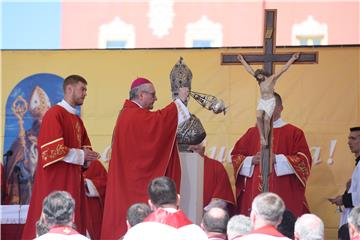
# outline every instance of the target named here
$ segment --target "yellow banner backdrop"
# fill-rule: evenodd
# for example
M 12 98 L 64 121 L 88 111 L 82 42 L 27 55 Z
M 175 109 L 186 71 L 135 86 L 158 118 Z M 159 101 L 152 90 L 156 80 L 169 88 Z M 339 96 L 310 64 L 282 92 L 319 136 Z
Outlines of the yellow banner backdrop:
M 2 51 L 1 96 L 1 112 L 2 126 L 0 130 L 1 143 L 3 145 L 5 122 L 5 105 L 10 92 L 23 79 L 36 73 L 50 73 L 65 77 L 71 74 L 80 74 L 88 80 L 88 95 L 82 108 L 82 116 L 95 150 L 102 152 L 111 142 L 112 131 L 119 111 L 128 93 L 131 81 L 140 75 L 154 81 L 158 98 L 155 108 L 161 108 L 171 101 L 169 73 L 181 55 L 193 74 L 192 87 L 194 91 L 211 94 L 223 99 L 228 107 L 227 115 L 216 115 L 204 109 L 192 99 L 189 104 L 190 111 L 200 118 L 207 132 L 207 151 L 215 145 L 218 150 L 222 147 L 226 148 L 224 157 L 226 163 L 228 153 L 238 138 L 251 126 L 255 125 L 255 112 L 259 92 L 257 82 L 239 65 L 225 66 L 220 64 L 220 53 L 232 53 L 261 52 L 262 49 L 240 48 L 230 49 L 187 49 L 135 50 L 75 50 L 43 51 Z M 308 49 L 292 48 L 282 48 L 276 52 L 319 51 L 319 63 L 310 65 L 304 64 L 293 65 L 277 82 L 276 91 L 282 95 L 284 104 L 283 119 L 302 128 L 313 151 L 320 150 L 317 164 L 313 165 L 310 178 L 307 185 L 307 195 L 311 210 L 325 221 L 327 239 L 335 239 L 339 216 L 334 207 L 326 199 L 344 192 L 346 181 L 350 178 L 354 164 L 354 157 L 350 152 L 346 142 L 350 126 L 360 125 L 360 47 L 322 47 Z M 330 144 L 333 139 L 337 141 L 332 155 Z M 231 167 L 227 161 L 226 166 L 232 179 Z M 334 161 L 332 165 L 327 162 L 330 156 Z

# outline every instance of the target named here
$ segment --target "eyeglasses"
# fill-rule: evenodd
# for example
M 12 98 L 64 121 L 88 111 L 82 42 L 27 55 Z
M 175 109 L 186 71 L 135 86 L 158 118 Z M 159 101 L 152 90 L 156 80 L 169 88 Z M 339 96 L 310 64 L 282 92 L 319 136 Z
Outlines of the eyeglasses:
M 144 92 L 148 94 L 150 94 L 154 99 L 156 96 L 156 92 L 142 91 Z

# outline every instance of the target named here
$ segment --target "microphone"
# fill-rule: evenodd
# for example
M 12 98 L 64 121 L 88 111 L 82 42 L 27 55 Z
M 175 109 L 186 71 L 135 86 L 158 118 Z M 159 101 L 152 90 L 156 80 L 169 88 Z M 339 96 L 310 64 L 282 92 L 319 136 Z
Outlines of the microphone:
M 12 150 L 8 150 L 4 155 L 3 153 L 3 157 L 9 157 L 13 155 L 13 151 Z

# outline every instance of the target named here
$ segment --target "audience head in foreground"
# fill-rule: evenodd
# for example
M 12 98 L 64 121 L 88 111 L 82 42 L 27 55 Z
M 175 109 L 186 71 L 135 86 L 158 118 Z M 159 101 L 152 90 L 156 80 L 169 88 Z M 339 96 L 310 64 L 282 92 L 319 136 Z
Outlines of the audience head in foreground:
M 42 216 L 48 227 L 57 226 L 73 226 L 74 213 L 75 207 L 75 202 L 71 195 L 67 192 L 63 191 L 55 191 L 50 194 L 44 199 L 43 203 Z
M 49 194 L 43 201 L 43 206 L 41 215 L 40 219 L 37 224 L 37 233 L 41 234 L 47 230 L 49 231 L 36 239 L 63 239 L 72 238 L 76 237 L 76 239 L 89 239 L 74 230 L 75 226 L 73 222 L 74 221 L 75 205 L 75 201 L 69 193 L 65 191 L 56 191 Z
M 313 214 L 305 214 L 303 215 L 297 219 L 296 224 L 295 222 L 294 236 L 296 240 L 323 240 L 324 238 L 324 224 L 322 220 L 320 218 Z
M 276 193 L 269 192 L 259 194 L 255 197 L 252 203 L 252 210 L 251 208 L 250 218 L 253 229 L 250 233 L 240 238 L 245 240 L 260 239 L 275 239 L 282 240 L 289 239 L 277 230 L 277 226 L 281 223 L 283 214 L 285 210 L 285 205 L 283 201 Z
M 150 208 L 147 204 L 143 203 L 136 203 L 132 205 L 131 205 L 128 210 L 127 213 L 127 223 L 129 229 L 139 223 L 143 222 L 144 219 L 151 213 L 151 209 Z
M 227 228 L 227 234 L 228 240 L 233 240 L 238 239 L 238 238 L 251 232 L 252 228 L 251 226 L 251 222 L 249 217 L 244 215 L 235 215 L 228 221 Z
M 179 204 L 180 198 L 176 191 L 176 187 L 175 182 L 171 179 L 167 177 L 163 176 L 164 177 L 159 177 L 152 180 L 148 186 L 149 204 L 152 210 L 156 210 L 158 208 L 178 208 Z
M 278 195 L 274 193 L 269 192 L 267 193 L 262 193 L 257 196 L 253 201 L 250 216 L 251 221 L 254 229 L 268 225 L 276 227 L 281 223 L 283 214 L 285 210 L 285 205 L 282 199 Z
M 197 225 L 193 224 L 183 211 L 178 208 L 180 196 L 177 194 L 175 182 L 171 178 L 164 176 L 158 177 L 152 180 L 148 185 L 149 204 L 153 212 L 148 215 L 143 221 L 135 226 L 130 228 L 124 237 L 124 240 L 137 240 L 139 239 L 156 240 L 168 239 L 175 240 L 179 239 L 184 240 L 194 239 L 199 240 L 207 240 L 207 236 L 203 230 Z
M 224 209 L 216 207 L 212 207 L 214 208 L 211 208 L 204 214 L 201 225 L 202 229 L 204 230 L 208 237 L 209 238 L 215 237 L 222 238 L 226 239 L 226 232 L 227 226 L 229 219 L 229 214 Z

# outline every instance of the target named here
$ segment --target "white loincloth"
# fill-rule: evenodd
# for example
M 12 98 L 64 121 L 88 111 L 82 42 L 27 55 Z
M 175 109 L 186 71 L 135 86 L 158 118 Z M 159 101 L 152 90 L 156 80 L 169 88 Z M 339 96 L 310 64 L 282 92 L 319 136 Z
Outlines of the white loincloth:
M 276 103 L 275 98 L 276 97 L 273 97 L 267 100 L 263 100 L 265 99 L 260 98 L 258 102 L 257 110 L 260 110 L 265 111 L 268 116 L 271 117 L 274 111 Z

